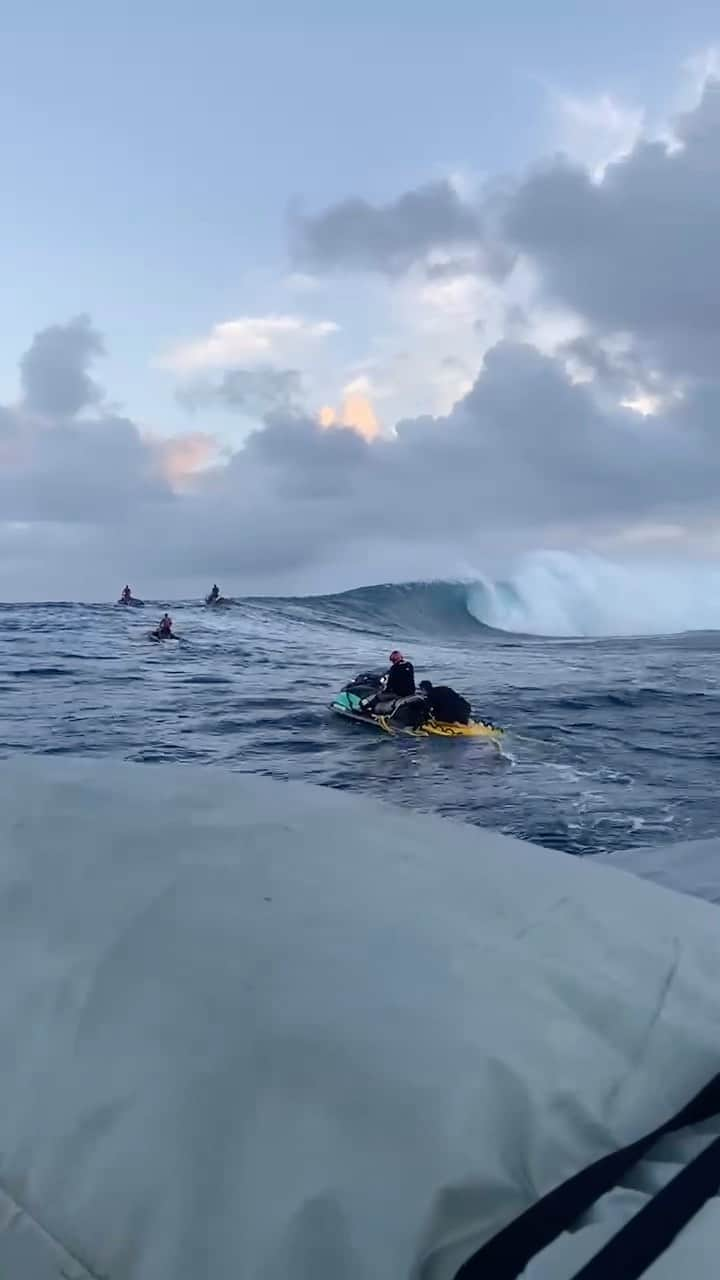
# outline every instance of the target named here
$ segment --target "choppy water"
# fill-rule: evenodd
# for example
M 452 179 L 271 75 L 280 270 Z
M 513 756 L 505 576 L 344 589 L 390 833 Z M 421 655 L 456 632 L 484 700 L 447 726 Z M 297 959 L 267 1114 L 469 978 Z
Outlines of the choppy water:
M 719 834 L 718 765 L 720 758 L 720 632 L 621 640 L 537 639 L 490 631 L 467 612 L 465 588 L 442 586 L 379 588 L 312 600 L 251 600 L 219 612 L 188 604 L 172 606 L 181 645 L 152 645 L 146 635 L 164 606 L 135 611 L 111 606 L 54 605 L 0 606 L 0 751 L 108 755 L 138 761 L 191 761 L 367 792 L 419 809 L 454 816 L 579 854 Z M 381 668 L 396 644 L 415 660 L 418 675 L 450 683 L 471 699 L 475 712 L 508 727 L 502 754 L 483 741 L 392 738 L 337 719 L 327 709 L 331 696 L 357 669 Z

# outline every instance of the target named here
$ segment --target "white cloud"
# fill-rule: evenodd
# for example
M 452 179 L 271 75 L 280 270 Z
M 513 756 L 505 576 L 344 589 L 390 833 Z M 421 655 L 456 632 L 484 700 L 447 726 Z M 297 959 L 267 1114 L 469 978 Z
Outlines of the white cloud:
M 677 105 L 677 110 L 693 110 L 701 100 L 708 80 L 720 78 L 720 46 L 711 45 L 684 60 L 681 69 L 681 79 Z
M 587 96 L 568 94 L 551 90 L 551 108 L 553 120 L 553 141 L 556 148 L 588 169 L 596 181 L 602 178 L 609 164 L 629 154 L 645 130 L 645 111 L 641 108 L 625 104 L 608 92 Z
M 566 93 L 554 88 L 548 89 L 552 126 L 551 145 L 589 170 L 595 182 L 601 181 L 609 164 L 627 157 L 640 140 L 660 142 L 672 153 L 683 148 L 685 143 L 676 128 L 686 113 L 695 111 L 700 104 L 709 82 L 720 78 L 720 46 L 711 45 L 682 61 L 677 82 L 669 91 L 662 108 L 652 114 L 639 105 L 625 102 L 609 91 L 586 95 Z
M 418 319 L 430 329 L 441 327 L 449 321 L 471 326 L 478 320 L 485 305 L 496 293 L 483 279 L 471 273 L 447 277 L 439 277 L 421 281 L 417 289 L 417 297 L 419 306 Z
M 302 272 L 293 272 L 284 278 L 284 286 L 291 292 L 304 294 L 318 292 L 323 286 L 323 281 L 319 278 L 308 273 Z
M 333 320 L 313 321 L 297 315 L 268 315 L 264 316 L 246 316 L 216 324 L 207 336 L 185 343 L 180 343 L 156 361 L 158 365 L 183 375 L 194 374 L 210 369 L 225 369 L 240 366 L 253 366 L 273 359 L 286 360 L 291 359 L 308 347 L 336 333 L 339 327 Z
M 372 381 L 367 374 L 359 374 L 345 383 L 342 389 L 344 395 L 361 395 L 370 397 L 375 394 L 375 389 Z

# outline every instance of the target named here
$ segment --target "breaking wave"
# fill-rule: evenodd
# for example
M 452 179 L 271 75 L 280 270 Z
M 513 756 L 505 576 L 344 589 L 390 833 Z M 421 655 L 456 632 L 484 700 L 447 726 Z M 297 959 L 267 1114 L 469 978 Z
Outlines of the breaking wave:
M 468 588 L 468 609 L 481 623 L 503 630 L 554 636 L 609 636 L 652 635 L 720 629 L 720 569 L 712 566 L 688 566 L 621 565 L 593 556 L 546 552 L 528 556 L 515 573 L 503 581 L 479 583 Z
M 525 557 L 514 572 L 502 579 L 479 578 L 470 582 L 439 582 L 373 585 L 333 595 L 275 601 L 274 607 L 299 619 L 375 634 L 386 634 L 390 629 L 407 636 L 442 636 L 463 638 L 489 630 L 528 635 L 595 637 L 660 635 L 720 629 L 720 568 L 709 566 L 620 565 L 595 556 L 555 552 L 540 552 Z

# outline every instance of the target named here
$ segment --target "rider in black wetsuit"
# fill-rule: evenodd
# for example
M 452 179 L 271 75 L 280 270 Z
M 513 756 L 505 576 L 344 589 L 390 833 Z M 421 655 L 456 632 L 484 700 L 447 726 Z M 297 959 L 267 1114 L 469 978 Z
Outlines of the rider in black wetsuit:
M 383 679 L 377 694 L 364 702 L 365 709 L 379 716 L 388 716 L 395 722 L 406 728 L 417 728 L 427 714 L 427 703 L 421 698 L 416 696 L 414 669 L 412 663 L 406 660 L 399 651 L 394 650 L 390 657 L 390 667 Z
M 431 713 L 437 721 L 449 724 L 453 723 L 466 725 L 469 723 L 472 708 L 468 701 L 449 686 L 433 686 L 429 680 L 422 680 L 419 687 L 429 702 Z
M 390 667 L 385 677 L 382 693 L 382 698 L 400 698 L 414 695 L 416 691 L 414 668 L 411 662 L 405 659 L 397 649 L 390 654 Z
M 412 663 L 406 660 L 398 650 L 393 650 L 390 656 L 390 668 L 380 681 L 377 692 L 364 700 L 363 705 L 364 710 L 380 713 L 387 713 L 395 704 L 398 700 L 415 695 L 415 686 L 414 669 Z

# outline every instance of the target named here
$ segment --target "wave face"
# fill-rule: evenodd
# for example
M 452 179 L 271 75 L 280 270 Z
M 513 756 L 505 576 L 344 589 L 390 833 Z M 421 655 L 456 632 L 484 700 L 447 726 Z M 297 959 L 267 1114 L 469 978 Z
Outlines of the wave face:
M 620 565 L 595 556 L 540 551 L 524 558 L 514 573 L 503 579 L 480 578 L 473 582 L 438 582 L 377 585 L 325 596 L 272 601 L 273 608 L 302 620 L 373 634 L 387 634 L 391 629 L 403 636 L 460 639 L 498 631 L 523 635 L 575 637 L 649 636 L 720 630 L 720 568 L 680 566 Z
M 404 636 L 449 638 L 463 638 L 489 629 L 470 608 L 468 584 L 447 582 L 412 583 L 375 585 L 331 595 L 257 601 L 265 607 L 270 604 L 278 611 L 306 621 L 374 635 L 385 635 L 397 631 L 399 644 Z

